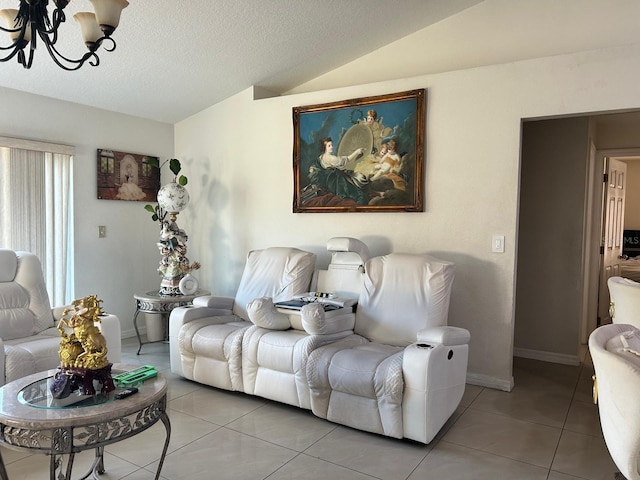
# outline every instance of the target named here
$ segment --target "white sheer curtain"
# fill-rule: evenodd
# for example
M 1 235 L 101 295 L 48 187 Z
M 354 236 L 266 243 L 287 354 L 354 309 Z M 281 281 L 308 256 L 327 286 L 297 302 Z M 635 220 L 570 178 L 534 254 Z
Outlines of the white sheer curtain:
M 41 260 L 52 307 L 66 304 L 73 298 L 73 236 L 72 232 L 73 204 L 72 180 L 74 147 L 0 137 L 0 247 L 34 252 Z

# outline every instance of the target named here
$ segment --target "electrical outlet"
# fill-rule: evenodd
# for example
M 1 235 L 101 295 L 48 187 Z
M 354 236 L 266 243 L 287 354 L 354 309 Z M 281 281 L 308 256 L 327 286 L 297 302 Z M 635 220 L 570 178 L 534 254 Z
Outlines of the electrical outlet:
M 98 226 L 98 238 L 105 238 L 106 236 L 106 226 Z

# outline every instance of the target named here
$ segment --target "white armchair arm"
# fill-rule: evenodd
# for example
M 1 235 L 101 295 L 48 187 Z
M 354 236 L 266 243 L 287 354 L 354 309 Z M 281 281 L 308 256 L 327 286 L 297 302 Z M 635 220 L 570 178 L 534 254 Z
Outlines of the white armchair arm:
M 70 305 L 66 305 L 68 306 L 63 306 L 57 307 L 52 309 L 52 312 L 54 320 L 54 325 L 56 325 L 63 316 L 64 310 L 67 308 L 73 307 Z
M 443 326 L 439 327 L 433 327 L 422 329 L 417 332 L 417 341 L 420 343 L 435 344 L 439 344 L 447 346 L 462 345 L 468 344 L 470 340 L 470 332 L 467 330 L 462 328 L 449 326 Z
M 169 333 L 170 353 L 171 371 L 180 375 L 182 371 L 179 344 L 179 333 L 182 326 L 188 323 L 201 318 L 211 318 L 211 323 L 224 323 L 229 322 L 229 316 L 233 314 L 232 310 L 234 303 L 234 298 L 230 297 L 206 296 L 201 296 L 194 299 L 191 306 L 178 307 L 172 310 L 169 319 Z M 215 317 L 220 317 L 220 321 L 217 322 Z

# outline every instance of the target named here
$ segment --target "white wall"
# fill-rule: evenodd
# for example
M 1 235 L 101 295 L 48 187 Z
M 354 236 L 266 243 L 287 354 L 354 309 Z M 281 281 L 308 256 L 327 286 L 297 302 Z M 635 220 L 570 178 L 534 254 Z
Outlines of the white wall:
M 514 349 L 516 355 L 579 365 L 579 338 L 583 284 L 583 240 L 585 228 L 585 200 L 587 193 L 587 161 L 589 154 L 589 140 L 590 118 L 586 116 L 524 122 L 522 136 L 521 176 L 519 201 L 518 249 Z
M 250 89 L 175 125 L 175 154 L 187 164 L 194 201 L 181 220 L 190 235 L 190 256 L 204 264 L 199 274 L 203 284 L 216 293 L 234 293 L 245 254 L 251 248 L 286 244 L 308 249 L 320 254 L 320 265 L 329 261 L 323 247 L 327 239 L 338 234 L 358 237 L 368 243 L 375 255 L 392 251 L 429 252 L 458 264 L 450 314 L 450 324 L 471 330 L 469 379 L 473 382 L 509 390 L 512 380 L 514 305 L 521 118 L 528 118 L 639 107 L 640 99 L 637 78 L 640 73 L 640 46 L 630 46 L 444 73 L 254 101 Z M 292 107 L 408 90 L 427 87 L 426 178 L 426 210 L 422 213 L 292 214 Z M 497 233 L 506 235 L 506 253 L 490 253 L 491 235 Z M 414 45 L 416 53 L 424 46 Z
M 72 145 L 76 147 L 74 162 L 75 299 L 94 293 L 104 301 L 103 309 L 119 316 L 124 337 L 134 335 L 132 320 L 135 309 L 133 292 L 144 292 L 159 288 L 159 279 L 156 269 L 160 257 L 155 243 L 158 235 L 157 224 L 151 221 L 141 202 L 97 200 L 97 171 L 96 148 L 104 148 L 134 153 L 150 154 L 165 158 L 173 156 L 173 126 L 150 121 L 6 89 L 0 89 L 0 104 L 4 113 L 0 118 L 0 135 Z M 98 224 L 107 226 L 107 237 L 98 239 Z

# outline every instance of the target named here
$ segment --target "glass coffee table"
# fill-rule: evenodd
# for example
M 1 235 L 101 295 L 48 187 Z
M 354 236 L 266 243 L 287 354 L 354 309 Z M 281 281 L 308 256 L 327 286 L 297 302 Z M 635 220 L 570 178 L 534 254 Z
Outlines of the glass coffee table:
M 16 380 L 0 388 L 0 444 L 14 449 L 50 455 L 50 480 L 70 480 L 75 453 L 95 448 L 95 459 L 89 471 L 80 480 L 92 477 L 99 480 L 98 474 L 105 473 L 103 458 L 105 446 L 131 437 L 146 430 L 160 420 L 165 425 L 166 437 L 155 478 L 159 478 L 170 440 L 171 428 L 166 409 L 167 382 L 161 374 L 138 385 L 139 391 L 131 396 L 117 400 L 114 395 L 123 389 L 118 388 L 113 392 L 91 396 L 68 398 L 62 401 L 53 398 L 49 388 L 57 369 L 53 369 Z M 112 367 L 112 375 L 133 369 L 139 366 L 118 364 Z M 8 480 L 6 468 L 0 454 L 0 479 Z M 65 469 L 64 455 L 68 455 Z

